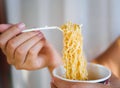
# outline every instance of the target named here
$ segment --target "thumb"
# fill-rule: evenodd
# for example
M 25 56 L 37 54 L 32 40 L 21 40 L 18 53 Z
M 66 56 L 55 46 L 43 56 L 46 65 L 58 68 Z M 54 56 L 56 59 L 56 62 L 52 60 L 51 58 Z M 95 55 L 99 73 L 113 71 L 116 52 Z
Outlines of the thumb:
M 4 32 L 6 30 L 13 25 L 9 24 L 0 24 L 0 33 Z

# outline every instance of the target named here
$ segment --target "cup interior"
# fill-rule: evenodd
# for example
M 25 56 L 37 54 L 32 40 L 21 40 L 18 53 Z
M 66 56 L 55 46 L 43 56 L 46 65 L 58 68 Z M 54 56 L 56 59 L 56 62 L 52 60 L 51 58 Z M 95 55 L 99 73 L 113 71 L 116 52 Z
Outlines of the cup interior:
M 65 70 L 63 66 L 60 66 L 54 69 L 53 71 L 53 75 L 59 79 L 66 81 L 73 82 L 84 82 L 93 83 L 97 83 L 105 81 L 109 79 L 111 75 L 111 71 L 107 68 L 101 65 L 90 63 L 89 62 L 87 66 L 88 74 L 88 80 L 74 80 L 66 79 L 65 74 Z

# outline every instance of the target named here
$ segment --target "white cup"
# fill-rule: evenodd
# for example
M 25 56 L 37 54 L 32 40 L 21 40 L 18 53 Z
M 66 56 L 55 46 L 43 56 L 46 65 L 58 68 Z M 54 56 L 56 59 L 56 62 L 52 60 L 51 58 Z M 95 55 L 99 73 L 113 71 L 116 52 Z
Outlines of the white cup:
M 109 79 L 111 76 L 111 71 L 107 68 L 101 65 L 97 64 L 90 63 L 87 65 L 88 75 L 88 80 L 74 80 L 66 79 L 65 76 L 65 70 L 63 66 L 60 66 L 54 69 L 53 72 L 53 76 L 61 80 L 67 81 L 70 82 L 78 82 L 93 83 L 101 83 L 108 84 Z

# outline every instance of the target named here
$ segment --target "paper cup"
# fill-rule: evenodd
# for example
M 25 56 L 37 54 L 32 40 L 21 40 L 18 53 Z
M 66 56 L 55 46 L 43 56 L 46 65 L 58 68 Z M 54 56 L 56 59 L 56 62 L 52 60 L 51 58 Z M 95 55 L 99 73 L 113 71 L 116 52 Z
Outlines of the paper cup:
M 111 71 L 107 68 L 101 65 L 97 64 L 90 63 L 87 65 L 88 75 L 88 80 L 74 80 L 66 79 L 65 76 L 65 70 L 63 66 L 60 66 L 54 69 L 53 72 L 53 76 L 61 80 L 67 81 L 70 82 L 78 82 L 82 83 L 80 82 L 91 83 L 101 83 L 108 84 L 110 76 L 111 76 Z

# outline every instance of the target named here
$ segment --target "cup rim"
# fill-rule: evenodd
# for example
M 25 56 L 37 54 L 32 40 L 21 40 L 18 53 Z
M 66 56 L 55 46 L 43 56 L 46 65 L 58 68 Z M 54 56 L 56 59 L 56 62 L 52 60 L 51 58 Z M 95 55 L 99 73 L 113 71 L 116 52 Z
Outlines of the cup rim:
M 111 70 L 104 66 L 99 64 L 92 63 L 88 63 L 89 66 L 91 64 L 101 68 L 107 69 L 105 70 L 109 72 L 107 73 L 109 73 L 106 77 L 94 80 L 75 80 L 67 79 L 56 74 L 56 69 L 62 66 L 63 67 L 62 65 L 59 66 L 54 69 L 52 73 L 53 73 L 53 76 L 59 79 L 70 82 L 76 82 L 89 83 L 96 83 L 103 82 L 110 78 L 111 76 Z

